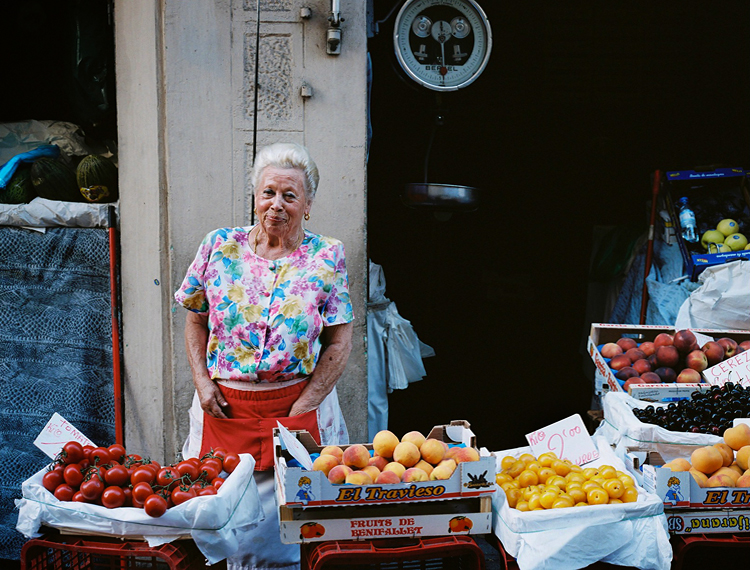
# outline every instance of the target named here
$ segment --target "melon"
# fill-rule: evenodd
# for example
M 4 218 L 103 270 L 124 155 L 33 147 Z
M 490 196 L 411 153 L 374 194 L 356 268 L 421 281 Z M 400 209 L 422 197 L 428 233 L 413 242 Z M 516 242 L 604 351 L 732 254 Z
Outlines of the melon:
M 76 169 L 76 178 L 80 192 L 88 202 L 109 202 L 116 201 L 118 196 L 118 175 L 116 166 L 108 157 L 92 154 L 83 158 Z
M 22 204 L 30 202 L 36 195 L 31 179 L 30 167 L 19 167 L 14 174 L 5 189 L 0 189 L 0 203 L 11 204 Z
M 83 198 L 80 193 L 76 180 L 75 172 L 63 162 L 51 158 L 43 157 L 36 160 L 31 167 L 31 181 L 38 196 L 49 200 L 83 202 Z

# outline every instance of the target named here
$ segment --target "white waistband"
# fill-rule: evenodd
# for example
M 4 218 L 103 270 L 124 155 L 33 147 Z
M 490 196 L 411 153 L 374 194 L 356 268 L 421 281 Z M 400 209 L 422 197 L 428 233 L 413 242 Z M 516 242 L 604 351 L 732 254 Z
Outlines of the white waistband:
M 225 387 L 238 390 L 250 391 L 273 390 L 294 385 L 310 378 L 308 376 L 287 381 L 268 383 L 270 382 L 259 383 L 248 381 L 227 380 L 223 379 L 216 379 L 217 383 Z

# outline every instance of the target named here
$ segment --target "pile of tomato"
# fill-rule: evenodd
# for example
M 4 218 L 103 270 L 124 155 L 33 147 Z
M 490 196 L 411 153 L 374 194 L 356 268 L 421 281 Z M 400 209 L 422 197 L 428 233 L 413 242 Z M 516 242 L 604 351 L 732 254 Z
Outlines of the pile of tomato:
M 215 495 L 228 474 L 232 473 L 240 461 L 239 455 L 222 448 L 212 449 L 200 459 L 190 458 L 164 467 L 152 460 L 133 454 L 128 454 L 122 444 L 115 444 L 105 447 L 84 446 L 74 440 L 66 444 L 43 477 L 43 486 L 59 500 L 96 504 L 107 508 L 130 507 L 143 508 L 148 516 L 160 517 L 170 508 L 198 496 Z

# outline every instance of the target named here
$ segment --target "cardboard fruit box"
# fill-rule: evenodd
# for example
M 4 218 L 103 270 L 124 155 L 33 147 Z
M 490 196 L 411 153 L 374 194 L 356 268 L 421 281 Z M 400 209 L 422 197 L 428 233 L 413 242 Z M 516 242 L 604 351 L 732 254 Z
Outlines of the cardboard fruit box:
M 324 473 L 290 465 L 296 463 L 275 429 L 275 489 L 280 521 L 281 541 L 288 544 L 313 541 L 432 536 L 451 534 L 485 534 L 491 530 L 491 497 L 494 490 L 495 457 L 485 456 L 476 461 L 460 463 L 450 479 L 385 485 L 337 485 L 330 483 Z M 476 447 L 475 437 L 466 421 L 454 421 L 449 424 L 434 427 L 427 436 L 449 444 Z M 307 431 L 290 432 L 309 453 L 318 453 L 322 450 Z
M 609 391 L 624 392 L 623 386 L 624 382 L 616 378 L 613 370 L 608 366 L 609 359 L 603 357 L 599 349 L 608 342 L 615 342 L 623 336 L 634 338 L 639 344 L 645 341 L 653 341 L 658 334 L 665 332 L 671 334 L 676 332 L 675 327 L 656 325 L 637 325 L 593 323 L 587 343 L 587 351 L 594 364 L 594 394 L 601 395 Z M 654 401 L 664 401 L 678 399 L 689 398 L 692 391 L 711 388 L 709 384 L 703 382 L 699 384 L 681 384 L 675 383 L 635 385 L 631 386 L 630 394 L 634 397 Z M 750 339 L 750 331 L 740 330 L 689 329 L 694 333 L 715 339 L 729 337 L 739 342 Z

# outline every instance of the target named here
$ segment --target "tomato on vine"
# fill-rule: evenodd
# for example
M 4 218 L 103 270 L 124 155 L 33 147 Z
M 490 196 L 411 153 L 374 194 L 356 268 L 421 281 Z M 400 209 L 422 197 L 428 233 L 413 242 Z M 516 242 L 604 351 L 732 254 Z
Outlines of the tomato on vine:
M 90 479 L 83 481 L 80 486 L 80 490 L 85 498 L 91 501 L 97 500 L 101 496 L 105 486 L 103 481 L 96 475 Z
M 65 482 L 62 470 L 53 469 L 44 474 L 42 480 L 42 484 L 44 488 L 53 493 L 57 487 Z
M 156 477 L 156 471 L 150 467 L 146 466 L 138 466 L 133 472 L 130 477 L 131 482 L 134 486 L 138 483 L 145 482 L 149 484 L 153 483 Z
M 142 481 L 134 485 L 132 489 L 132 497 L 134 502 L 144 503 L 147 498 L 154 493 L 152 486 L 148 482 Z
M 83 447 L 78 441 L 69 441 L 63 445 L 60 456 L 65 464 L 70 464 L 77 463 L 84 459 L 85 455 Z
M 195 480 L 199 477 L 199 467 L 192 462 L 186 461 L 180 461 L 175 467 L 181 477 L 187 476 L 191 482 Z
M 156 474 L 156 481 L 157 485 L 167 488 L 171 490 L 179 484 L 180 476 L 179 472 L 174 467 L 164 467 Z
M 166 499 L 156 494 L 153 494 L 146 499 L 144 503 L 144 509 L 147 515 L 154 517 L 160 517 L 167 511 L 168 504 Z
M 109 463 L 112 459 L 107 447 L 97 447 L 92 449 L 90 453 L 90 463 L 93 465 L 101 465 Z
M 105 481 L 110 485 L 122 486 L 128 483 L 130 479 L 127 468 L 122 465 L 117 464 L 107 469 L 104 475 Z
M 174 488 L 171 494 L 171 498 L 174 505 L 178 505 L 183 503 L 188 500 L 197 496 L 195 491 L 192 487 L 184 486 L 178 486 Z
M 232 452 L 228 452 L 223 460 L 223 467 L 226 472 L 231 474 L 236 468 L 240 462 L 240 458 L 238 453 Z
M 107 449 L 112 460 L 118 461 L 119 463 L 123 463 L 126 457 L 126 451 L 124 445 L 117 443 L 113 443 L 115 444 L 110 445 Z
M 81 470 L 80 465 L 76 464 L 70 464 L 65 467 L 63 472 L 63 476 L 65 483 L 77 489 L 83 481 L 84 477 L 83 473 Z
M 102 493 L 101 498 L 103 506 L 110 509 L 120 507 L 125 504 L 125 493 L 121 487 L 113 485 L 106 488 Z
M 75 493 L 75 491 L 70 485 L 63 483 L 56 488 L 54 492 L 54 496 L 61 501 L 71 501 Z

